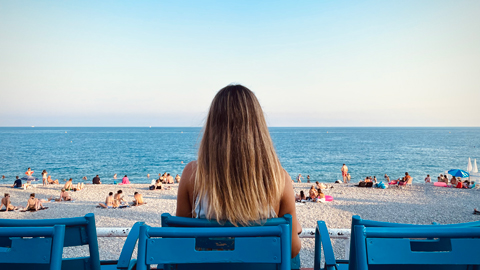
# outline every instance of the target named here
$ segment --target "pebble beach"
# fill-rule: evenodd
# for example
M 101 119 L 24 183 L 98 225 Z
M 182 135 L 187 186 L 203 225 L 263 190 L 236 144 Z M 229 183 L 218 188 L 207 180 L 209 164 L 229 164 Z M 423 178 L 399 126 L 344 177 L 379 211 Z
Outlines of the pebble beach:
M 327 184 L 331 188 L 324 190 L 324 194 L 333 196 L 333 202 L 317 203 L 310 202 L 298 203 L 296 209 L 298 218 L 303 228 L 315 228 L 317 220 L 322 220 L 326 222 L 328 228 L 350 228 L 352 215 L 359 215 L 365 219 L 390 222 L 418 224 L 429 224 L 436 222 L 443 224 L 470 222 L 480 220 L 480 215 L 473 215 L 473 208 L 480 208 L 480 189 L 461 189 L 436 187 L 431 184 L 418 184 L 402 189 L 391 187 L 386 189 L 366 188 L 356 187 L 352 184 Z M 38 219 L 61 218 L 82 216 L 88 213 L 95 213 L 96 227 L 131 227 L 136 221 L 143 221 L 152 226 L 161 226 L 160 214 L 165 213 L 175 214 L 178 184 L 168 185 L 172 189 L 149 191 L 148 184 L 114 185 L 93 185 L 87 184 L 84 190 L 70 193 L 74 200 L 73 202 L 48 202 L 43 205 L 49 209 L 33 212 L 22 212 L 18 211 L 0 212 L 0 219 Z M 51 196 L 59 197 L 62 184 L 58 185 L 39 186 L 27 190 L 10 188 L 10 185 L 2 184 L 0 188 L 0 194 L 10 193 L 12 204 L 16 206 L 25 206 L 30 193 L 36 193 L 36 197 L 40 199 L 47 199 Z M 104 201 L 109 192 L 116 192 L 121 189 L 127 201 L 132 201 L 135 190 L 142 194 L 147 204 L 142 206 L 119 209 L 104 209 L 95 207 L 100 203 Z M 99 238 L 101 260 L 118 259 L 125 238 Z M 302 267 L 313 267 L 314 239 L 302 239 L 302 248 L 301 253 Z M 310 183 L 294 183 L 295 194 L 303 190 L 307 195 Z M 343 243 L 334 243 L 335 255 L 339 258 L 344 258 Z

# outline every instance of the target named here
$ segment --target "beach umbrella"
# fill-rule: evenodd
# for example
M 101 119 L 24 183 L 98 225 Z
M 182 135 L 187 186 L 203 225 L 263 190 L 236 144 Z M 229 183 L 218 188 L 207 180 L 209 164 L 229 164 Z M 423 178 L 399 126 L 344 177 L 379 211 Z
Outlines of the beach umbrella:
M 31 176 L 27 176 L 20 178 L 22 181 L 38 181 L 38 178 Z
M 457 169 L 452 169 L 448 171 L 448 174 L 452 175 L 452 176 L 464 178 L 469 177 L 469 173 L 463 170 Z
M 470 158 L 468 159 L 467 172 L 471 172 L 472 171 L 472 167 L 471 160 Z
M 476 159 L 474 160 L 473 173 L 478 173 L 477 162 L 476 164 Z

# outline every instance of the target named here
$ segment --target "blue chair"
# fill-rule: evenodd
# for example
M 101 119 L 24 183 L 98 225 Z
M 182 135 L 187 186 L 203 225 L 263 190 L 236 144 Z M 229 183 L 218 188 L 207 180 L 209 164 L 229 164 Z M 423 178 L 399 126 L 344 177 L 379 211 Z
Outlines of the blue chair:
M 0 247 L 0 269 L 4 270 L 31 269 L 37 269 L 41 267 L 52 270 L 60 270 L 62 265 L 62 258 L 65 229 L 65 225 L 56 225 L 52 227 L 0 227 L 0 242 L 10 244 Z
M 50 227 L 56 225 L 65 225 L 65 234 L 63 247 L 71 247 L 88 245 L 89 253 L 89 257 L 64 258 L 62 262 L 62 270 L 80 270 L 89 269 L 94 270 L 117 269 L 131 269 L 136 261 L 130 260 L 138 237 L 138 231 L 140 224 L 136 225 L 131 231 L 132 236 L 127 238 L 119 260 L 100 261 L 94 214 L 90 213 L 83 217 L 79 217 L 58 219 L 19 220 L 13 219 L 0 219 L 0 227 Z M 9 241 L 5 242 L 0 240 L 0 247 L 9 245 Z M 48 268 L 35 268 L 39 270 Z
M 162 227 L 234 227 L 229 221 L 224 224 L 220 224 L 214 220 L 181 217 L 173 216 L 167 213 L 161 214 L 161 221 Z M 275 218 L 269 219 L 261 226 L 277 226 L 281 224 L 288 224 L 291 229 L 292 220 L 292 216 L 288 214 L 281 218 Z M 301 264 L 300 261 L 300 253 L 295 258 L 291 259 L 291 270 L 295 270 L 300 269 Z M 204 240 L 203 244 L 205 248 L 209 248 L 209 240 Z M 265 270 L 269 269 L 264 265 L 258 265 L 257 269 Z M 230 270 L 236 269 L 235 266 L 229 265 Z M 250 265 L 248 269 L 255 269 L 254 265 Z M 204 264 L 200 267 L 208 268 Z M 243 266 L 239 264 L 238 268 L 242 268 Z M 228 241 L 226 238 L 225 240 L 226 244 Z M 203 239 L 197 239 L 201 241 Z M 182 267 L 180 265 L 180 270 Z
M 480 228 L 471 228 L 459 227 L 455 228 L 435 226 L 423 227 L 366 227 L 362 225 L 356 225 L 354 228 L 356 241 L 355 242 L 355 248 L 357 252 L 356 265 L 358 270 L 377 269 L 392 269 L 427 270 L 431 269 L 440 270 L 480 269 L 480 257 L 476 253 L 480 244 Z M 416 244 L 420 241 L 423 241 L 425 245 L 419 248 Z M 443 239 L 447 243 L 437 244 Z M 435 239 L 437 240 L 417 240 L 419 239 Z
M 318 221 L 315 236 L 315 249 L 314 270 L 320 269 L 320 263 L 322 251 L 322 245 L 323 247 L 323 252 L 325 260 L 325 265 L 324 269 L 343 269 L 356 270 L 356 265 L 353 263 L 349 265 L 349 261 L 356 262 L 355 235 L 354 226 L 361 225 L 368 227 L 401 227 L 424 228 L 432 227 L 437 228 L 468 227 L 480 227 L 480 221 L 465 223 L 442 225 L 435 224 L 433 225 L 423 225 L 407 224 L 383 222 L 362 219 L 360 216 L 356 215 L 352 217 L 349 260 L 336 260 L 334 254 L 333 249 L 326 225 L 323 221 Z M 422 242 L 418 242 L 417 245 L 422 245 Z
M 141 225 L 138 245 L 137 270 L 143 270 L 150 269 L 151 264 L 175 266 L 186 265 L 193 269 L 203 269 L 202 265 L 208 265 L 210 269 L 231 269 L 228 264 L 236 265 L 243 264 L 243 269 L 250 269 L 249 265 L 276 265 L 278 269 L 289 270 L 291 262 L 291 227 L 287 224 L 281 224 L 277 226 L 231 227 L 203 227 L 199 228 L 163 227 L 152 227 L 145 225 Z M 215 249 L 206 249 L 196 240 L 200 238 L 210 240 Z M 224 238 L 229 238 L 230 242 L 225 245 Z

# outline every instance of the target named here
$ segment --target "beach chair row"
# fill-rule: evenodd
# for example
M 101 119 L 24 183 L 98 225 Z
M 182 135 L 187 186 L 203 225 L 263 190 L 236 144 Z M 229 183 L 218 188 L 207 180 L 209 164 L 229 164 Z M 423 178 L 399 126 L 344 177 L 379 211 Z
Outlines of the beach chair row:
M 145 269 L 263 269 L 300 269 L 299 256 L 291 260 L 291 216 L 269 219 L 262 226 L 236 227 L 229 223 L 219 224 L 214 221 L 177 217 L 166 214 L 162 215 L 162 227 L 152 227 L 138 221 L 132 228 L 126 240 L 118 260 L 108 261 L 100 261 L 94 214 L 88 214 L 84 217 L 57 219 L 31 220 L 0 220 L 0 269 L 54 269 L 58 270 Z M 326 225 L 323 221 L 318 221 L 315 236 L 314 269 L 348 269 L 352 270 L 375 269 L 480 269 L 480 257 L 477 252 L 480 245 L 480 221 L 468 223 L 448 225 L 417 225 L 392 223 L 364 220 L 355 215 L 352 219 L 352 228 L 349 260 L 336 260 Z M 88 246 L 89 257 L 62 258 L 63 247 Z M 137 260 L 132 258 L 138 240 Z M 325 263 L 321 266 L 322 253 Z

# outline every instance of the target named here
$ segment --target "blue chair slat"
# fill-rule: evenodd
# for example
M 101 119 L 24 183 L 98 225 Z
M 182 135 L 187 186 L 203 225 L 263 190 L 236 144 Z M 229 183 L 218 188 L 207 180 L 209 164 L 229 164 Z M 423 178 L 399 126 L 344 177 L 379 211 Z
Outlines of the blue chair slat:
M 480 265 L 480 256 L 476 256 L 470 253 L 477 249 L 480 244 L 480 228 L 472 228 L 458 227 L 457 229 L 436 227 L 410 228 L 412 227 L 382 228 L 373 227 L 367 228 L 362 225 L 356 225 L 354 229 L 355 231 L 357 256 L 356 261 L 357 269 L 362 270 L 369 269 L 388 269 L 401 268 L 414 270 L 419 269 L 479 269 Z M 441 238 L 451 243 L 448 250 L 445 250 L 444 245 L 439 245 L 437 249 L 430 247 L 426 250 L 412 250 L 412 242 L 417 240 L 408 238 Z M 395 250 L 394 256 L 390 253 L 386 250 Z
M 131 269 L 135 266 L 136 262 L 136 260 L 132 260 L 131 258 L 135 248 L 139 235 L 140 226 L 144 225 L 146 223 L 142 222 L 138 222 L 134 224 L 134 225 L 131 229 L 123 247 L 118 261 L 117 268 L 120 269 Z
M 179 228 L 169 227 L 154 228 L 144 225 L 140 227 L 139 245 L 138 248 L 137 269 L 142 270 L 148 269 L 150 264 L 169 265 L 182 264 L 194 264 L 194 266 L 190 265 L 192 269 L 197 269 L 198 264 L 204 264 L 215 265 L 220 269 L 225 269 L 224 266 L 230 263 L 237 265 L 241 263 L 245 263 L 243 269 L 249 269 L 248 263 L 264 264 L 273 264 L 278 265 L 280 269 L 286 270 L 290 268 L 291 244 L 291 227 L 287 224 L 281 224 L 277 226 L 237 227 L 209 228 Z M 235 241 L 235 246 L 234 250 L 196 250 L 196 237 L 218 238 L 227 237 L 234 237 Z
M 229 222 L 225 222 L 224 224 L 220 224 L 214 220 L 201 219 L 195 218 L 189 218 L 173 216 L 167 213 L 161 214 L 162 227 L 235 227 Z M 283 217 L 279 218 L 274 218 L 266 220 L 263 224 L 251 224 L 251 226 L 277 226 L 281 224 L 288 224 L 291 228 L 292 220 L 292 216 L 288 214 Z M 300 255 L 297 255 L 295 258 L 291 259 L 291 269 L 293 270 L 300 269 Z M 269 268 L 264 265 L 260 265 L 256 267 L 250 264 L 249 269 L 255 269 L 268 270 Z M 209 240 L 200 239 L 198 240 L 203 241 L 203 248 L 209 248 Z M 224 239 L 224 245 L 229 245 L 229 239 Z M 236 266 L 229 265 L 230 270 L 234 270 Z M 186 267 L 179 265 L 179 269 L 188 269 Z M 205 269 L 211 266 L 200 265 L 197 267 L 205 267 Z M 164 268 L 170 268 L 168 265 Z
M 4 270 L 13 269 L 37 269 L 40 267 L 44 269 L 56 270 L 60 270 L 62 266 L 62 258 L 65 229 L 65 225 L 58 225 L 51 227 L 0 227 L 0 237 L 5 238 L 10 238 L 10 246 L 3 246 L 0 250 L 0 269 Z
M 322 241 L 315 241 L 315 261 L 314 268 L 315 270 L 320 269 L 321 250 L 321 243 L 324 249 L 325 263 L 325 269 L 334 265 L 336 269 L 343 269 L 356 270 L 356 263 L 349 264 L 350 261 L 355 263 L 357 251 L 355 244 L 356 240 L 354 226 L 358 225 L 362 225 L 366 227 L 386 227 L 390 228 L 395 227 L 426 228 L 449 228 L 458 227 L 462 228 L 473 227 L 480 227 L 480 221 L 464 223 L 440 225 L 437 223 L 433 223 L 433 225 L 424 225 L 410 224 L 394 223 L 366 220 L 357 215 L 352 217 L 352 222 L 350 244 L 350 251 L 349 260 L 335 260 L 334 258 L 333 251 L 328 248 L 325 251 L 325 246 L 331 246 L 331 241 L 328 232 L 324 223 L 317 224 L 318 227 L 316 233 L 320 234 L 319 238 Z M 429 240 L 419 240 L 411 241 L 412 250 L 424 250 L 442 248 L 448 248 L 450 241 L 441 239 L 433 239 Z M 322 231 L 320 227 L 325 227 Z

